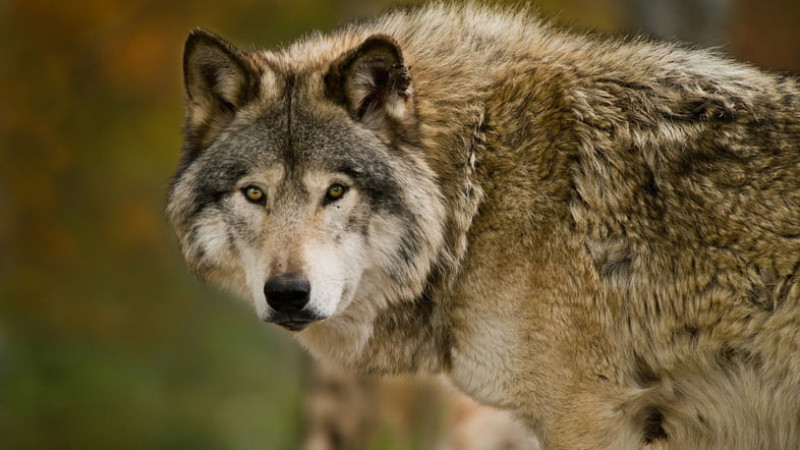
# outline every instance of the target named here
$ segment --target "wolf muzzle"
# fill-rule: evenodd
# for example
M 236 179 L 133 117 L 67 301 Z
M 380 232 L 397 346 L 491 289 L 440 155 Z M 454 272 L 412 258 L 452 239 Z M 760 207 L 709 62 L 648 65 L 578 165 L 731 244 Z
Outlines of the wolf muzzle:
M 270 277 L 265 284 L 264 292 L 268 304 L 276 313 L 268 320 L 292 331 L 300 331 L 310 323 L 320 319 L 317 315 L 304 309 L 309 301 L 311 288 L 308 279 L 303 275 L 296 273 L 288 273 Z

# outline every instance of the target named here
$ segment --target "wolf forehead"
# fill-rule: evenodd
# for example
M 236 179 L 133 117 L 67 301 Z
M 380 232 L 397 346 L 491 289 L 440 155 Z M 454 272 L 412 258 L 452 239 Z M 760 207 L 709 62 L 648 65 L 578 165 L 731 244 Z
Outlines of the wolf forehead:
M 385 165 L 390 163 L 388 149 L 375 137 L 354 127 L 349 127 L 340 120 L 330 120 L 296 105 L 290 110 L 272 106 L 240 115 L 205 148 L 189 156 L 184 165 L 189 166 L 195 163 L 204 164 L 214 160 L 221 168 L 236 164 L 240 166 L 239 170 L 231 169 L 238 174 L 271 168 L 280 167 L 291 173 L 318 171 L 343 173 L 354 179 L 361 179 L 365 177 L 381 178 L 391 175 Z
M 187 104 L 184 131 L 183 157 L 173 180 L 170 196 L 171 210 L 194 203 L 194 212 L 226 198 L 249 180 L 257 181 L 266 172 L 280 171 L 281 189 L 301 194 L 292 198 L 308 200 L 309 174 L 315 174 L 317 184 L 338 173 L 366 199 L 372 208 L 403 216 L 409 209 L 407 184 L 429 176 L 415 136 L 417 125 L 410 93 L 408 72 L 399 45 L 389 36 L 372 34 L 302 60 L 290 57 L 297 52 L 243 52 L 212 32 L 194 30 L 187 40 L 184 55 L 184 80 Z M 268 198 L 282 195 L 275 186 L 261 186 L 267 188 Z

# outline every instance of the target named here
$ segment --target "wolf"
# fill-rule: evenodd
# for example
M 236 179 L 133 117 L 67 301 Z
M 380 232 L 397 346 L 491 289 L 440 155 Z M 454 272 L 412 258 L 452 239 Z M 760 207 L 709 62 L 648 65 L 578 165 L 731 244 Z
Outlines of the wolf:
M 244 52 L 209 31 L 194 30 L 186 41 L 184 57 L 186 112 L 182 158 L 169 188 L 167 213 L 188 266 L 201 280 L 232 290 L 251 302 L 259 318 L 287 329 L 316 357 L 367 373 L 439 372 L 479 402 L 511 411 L 553 449 L 800 449 L 800 83 L 796 76 L 763 71 L 717 54 L 672 43 L 577 33 L 547 23 L 525 9 L 497 10 L 481 5 L 431 5 L 396 10 L 325 33 L 313 33 L 282 49 Z

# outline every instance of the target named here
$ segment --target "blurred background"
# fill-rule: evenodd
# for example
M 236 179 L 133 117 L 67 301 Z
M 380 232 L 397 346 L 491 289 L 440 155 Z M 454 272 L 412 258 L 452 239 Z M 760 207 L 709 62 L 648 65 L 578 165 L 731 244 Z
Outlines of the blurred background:
M 200 284 L 186 270 L 162 213 L 166 186 L 179 157 L 182 116 L 181 52 L 184 38 L 195 25 L 210 28 L 245 49 L 278 46 L 314 29 L 328 30 L 342 21 L 379 12 L 390 2 L 357 0 L 303 0 L 151 1 L 91 0 L 72 2 L 37 0 L 0 0 L 0 449 L 293 449 L 302 447 L 316 428 L 320 379 L 332 376 L 309 370 L 311 363 L 284 331 L 260 323 L 243 303 Z M 619 32 L 641 32 L 669 39 L 678 38 L 706 46 L 719 46 L 733 56 L 773 70 L 800 71 L 800 0 L 542 0 L 536 3 L 544 14 L 580 28 Z M 341 402 L 329 407 L 343 417 L 369 417 L 370 438 L 361 443 L 368 449 L 478 448 L 469 437 L 460 448 L 453 434 L 456 427 L 495 424 L 488 419 L 469 419 L 474 407 L 432 387 L 392 381 L 388 388 L 373 380 L 350 380 L 332 390 L 349 385 L 369 398 L 361 404 L 375 409 L 358 415 Z

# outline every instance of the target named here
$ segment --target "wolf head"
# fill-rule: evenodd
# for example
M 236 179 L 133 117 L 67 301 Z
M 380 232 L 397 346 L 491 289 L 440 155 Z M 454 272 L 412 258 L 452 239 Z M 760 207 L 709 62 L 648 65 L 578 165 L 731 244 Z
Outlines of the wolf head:
M 384 35 L 365 36 L 357 45 L 307 57 L 270 52 L 246 53 L 207 31 L 197 30 L 187 38 L 184 56 L 184 74 L 187 103 L 183 157 L 169 189 L 167 213 L 190 269 L 205 281 L 228 288 L 250 300 L 260 318 L 297 331 L 321 319 L 355 318 L 393 302 L 420 296 L 440 254 L 444 224 L 442 197 L 419 140 L 410 73 L 397 42 Z

